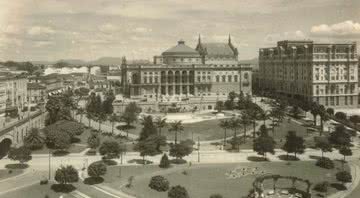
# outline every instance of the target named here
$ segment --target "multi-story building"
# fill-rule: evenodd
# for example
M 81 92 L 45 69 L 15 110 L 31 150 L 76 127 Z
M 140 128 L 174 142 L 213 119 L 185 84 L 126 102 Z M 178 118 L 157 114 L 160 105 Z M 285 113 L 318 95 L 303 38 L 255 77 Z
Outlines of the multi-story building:
M 352 107 L 357 106 L 358 96 L 358 64 L 356 43 L 338 43 L 334 44 L 326 43 L 315 43 L 312 41 L 290 41 L 286 40 L 278 42 L 276 47 L 264 48 L 260 49 L 259 54 L 259 76 L 261 89 L 274 92 L 291 97 L 304 99 L 314 101 L 325 106 L 330 106 L 335 108 Z
M 13 75 L 9 73 L 4 73 L 6 74 L 0 74 L 0 114 L 11 113 L 9 112 L 16 111 L 20 111 L 24 109 L 24 107 L 27 107 L 27 78 L 23 76 L 19 75 Z
M 137 99 L 148 102 L 151 108 L 159 109 L 159 106 L 179 105 L 183 108 L 190 109 L 214 109 L 216 101 L 226 99 L 229 92 L 233 91 L 237 93 L 251 94 L 251 68 L 249 64 L 239 64 L 238 59 L 238 50 L 233 46 L 230 36 L 227 43 L 202 43 L 200 36 L 195 50 L 187 45 L 181 39 L 177 45 L 165 51 L 159 56 L 154 56 L 154 64 L 127 64 L 124 59 L 121 69 L 122 74 L 121 79 L 125 94 L 128 98 Z M 201 108 L 200 104 L 206 104 Z

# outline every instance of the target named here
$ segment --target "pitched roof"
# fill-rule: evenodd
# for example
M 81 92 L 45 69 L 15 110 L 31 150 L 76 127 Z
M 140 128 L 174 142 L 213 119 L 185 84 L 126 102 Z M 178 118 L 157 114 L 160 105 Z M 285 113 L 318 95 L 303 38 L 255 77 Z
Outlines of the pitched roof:
M 207 55 L 228 56 L 232 56 L 234 55 L 234 51 L 232 49 L 229 45 L 230 44 L 224 43 L 201 43 L 202 47 L 206 49 Z
M 177 45 L 163 52 L 162 55 L 199 55 L 199 52 L 198 52 L 194 49 L 186 45 L 184 41 L 180 40 Z

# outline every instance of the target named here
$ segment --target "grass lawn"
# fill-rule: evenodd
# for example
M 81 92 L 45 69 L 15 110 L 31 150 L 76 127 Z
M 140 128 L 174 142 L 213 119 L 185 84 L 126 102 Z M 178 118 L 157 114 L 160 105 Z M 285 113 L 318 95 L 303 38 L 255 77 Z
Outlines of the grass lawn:
M 209 120 L 193 123 L 185 123 L 183 124 L 184 128 L 184 131 L 178 133 L 178 139 L 181 140 L 190 139 L 194 138 L 195 141 L 199 137 L 201 141 L 220 139 L 224 138 L 223 137 L 223 129 L 219 127 L 220 119 L 216 119 L 218 120 Z M 128 129 L 124 130 L 130 132 L 128 133 L 139 135 L 142 129 L 142 126 L 140 122 L 136 122 L 138 123 L 133 123 L 133 128 Z M 161 133 L 166 136 L 168 140 L 173 140 L 175 135 L 174 132 L 169 132 L 169 126 L 162 128 Z M 228 130 L 228 131 L 230 136 L 230 130 Z
M 62 194 L 63 198 L 76 198 L 70 194 L 62 193 L 57 193 L 50 189 L 51 184 L 45 185 L 36 184 L 31 186 L 20 189 L 15 191 L 9 192 L 3 195 L 1 195 L 1 198 L 25 198 L 23 197 L 30 198 L 44 198 L 47 194 L 49 197 L 50 198 L 59 198 Z
M 252 187 L 255 176 L 250 175 L 235 179 L 228 178 L 225 174 L 237 168 L 256 167 L 268 173 L 279 174 L 285 176 L 294 176 L 309 180 L 313 183 L 317 183 L 325 180 L 331 183 L 336 183 L 335 174 L 338 169 L 329 170 L 318 167 L 314 165 L 315 161 L 307 162 L 298 161 L 300 162 L 293 162 L 289 165 L 285 162 L 242 163 L 230 164 L 195 165 L 191 167 L 184 165 L 168 169 L 162 170 L 156 166 L 121 167 L 122 178 L 119 177 L 119 167 L 111 167 L 105 177 L 105 184 L 117 189 L 121 188 L 123 191 L 141 198 L 167 198 L 167 192 L 158 192 L 149 188 L 148 185 L 151 177 L 155 175 L 162 175 L 169 180 L 170 186 L 181 185 L 187 189 L 191 197 L 203 198 L 207 198 L 214 193 L 219 193 L 228 198 L 236 198 L 246 196 Z M 280 188 L 286 188 L 291 187 L 291 181 L 280 179 L 276 185 Z M 123 186 L 129 176 L 135 176 L 132 189 L 127 188 Z M 272 188 L 272 182 L 264 182 L 264 188 Z M 305 190 L 305 186 L 301 184 L 297 184 L 298 188 Z M 337 190 L 330 187 L 330 194 Z M 339 169 L 341 166 L 340 162 L 336 162 Z M 183 174 L 186 169 L 187 175 Z
M 5 179 L 19 175 L 24 172 L 22 171 L 24 170 L 18 169 L 11 169 L 13 170 L 5 169 L 0 169 L 0 181 Z

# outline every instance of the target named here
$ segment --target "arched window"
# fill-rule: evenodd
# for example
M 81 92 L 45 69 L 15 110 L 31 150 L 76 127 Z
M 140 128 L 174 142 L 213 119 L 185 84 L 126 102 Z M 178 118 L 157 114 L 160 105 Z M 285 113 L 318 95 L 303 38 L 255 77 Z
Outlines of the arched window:
M 222 77 L 222 82 L 226 82 L 226 76 L 224 74 Z
M 248 73 L 245 73 L 244 75 L 244 79 L 247 80 L 248 80 L 249 76 Z
M 228 82 L 232 82 L 232 76 L 230 74 L 228 77 Z
M 216 82 L 220 82 L 220 76 L 218 74 L 216 77 Z
M 236 74 L 234 77 L 234 82 L 238 82 L 238 76 Z

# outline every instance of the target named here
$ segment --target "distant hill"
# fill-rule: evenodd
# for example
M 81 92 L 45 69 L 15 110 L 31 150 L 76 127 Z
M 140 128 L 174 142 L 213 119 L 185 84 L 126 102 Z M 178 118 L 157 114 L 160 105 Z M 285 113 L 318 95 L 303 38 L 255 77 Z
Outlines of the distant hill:
M 122 58 L 118 57 L 101 57 L 96 60 L 88 62 L 89 64 L 94 65 L 120 65 L 122 62 Z
M 65 62 L 69 64 L 70 65 L 84 65 L 88 64 L 87 62 L 80 59 L 61 59 L 55 62 Z
M 97 59 L 92 61 L 86 61 L 79 59 L 63 59 L 56 61 L 30 61 L 34 64 L 39 65 L 41 64 L 46 65 L 52 65 L 58 62 L 64 62 L 70 65 L 71 66 L 93 65 L 102 65 L 106 66 L 113 65 L 121 65 L 122 61 L 122 58 L 120 57 L 101 57 Z M 145 60 L 127 60 L 128 63 L 149 64 L 150 62 L 151 61 Z

